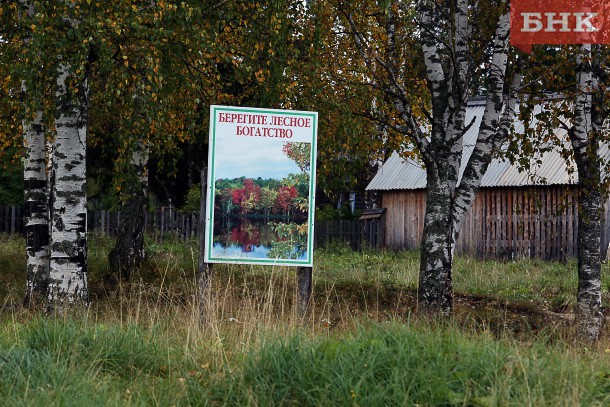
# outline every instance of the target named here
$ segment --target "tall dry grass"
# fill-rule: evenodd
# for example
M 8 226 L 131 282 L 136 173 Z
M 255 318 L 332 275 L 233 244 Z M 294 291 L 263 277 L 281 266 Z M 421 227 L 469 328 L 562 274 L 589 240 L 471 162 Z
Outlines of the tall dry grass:
M 407 404 L 440 405 L 603 405 L 610 400 L 610 338 L 586 347 L 575 345 L 568 328 L 543 319 L 535 321 L 525 312 L 500 306 L 501 302 L 457 302 L 455 318 L 441 321 L 414 315 L 416 293 L 413 280 L 417 273 L 416 253 L 354 252 L 344 250 L 319 251 L 310 306 L 306 315 L 299 315 L 295 270 L 287 267 L 215 266 L 208 296 L 197 292 L 196 243 L 169 242 L 148 244 L 149 260 L 128 284 L 104 285 L 110 241 L 99 237 L 90 251 L 92 306 L 68 317 L 52 319 L 19 307 L 20 267 L 14 267 L 14 276 L 3 276 L 7 282 L 0 333 L 0 401 L 1 405 L 259 405 L 278 404 L 325 405 L 350 404 L 370 405 Z M 554 265 L 489 263 L 466 259 L 457 264 L 464 278 L 459 283 L 464 291 L 480 287 L 485 295 L 499 285 L 521 295 L 533 275 L 535 284 L 566 278 Z M 8 243 L 6 253 L 19 253 L 20 244 Z M 530 276 L 522 277 L 524 266 Z

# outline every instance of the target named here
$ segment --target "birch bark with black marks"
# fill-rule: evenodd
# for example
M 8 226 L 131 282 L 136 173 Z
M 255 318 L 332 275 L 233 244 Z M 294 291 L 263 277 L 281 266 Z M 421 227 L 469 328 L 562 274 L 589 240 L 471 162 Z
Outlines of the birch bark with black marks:
M 86 81 L 75 83 L 69 64 L 61 62 L 57 74 L 55 134 L 51 180 L 52 187 L 50 272 L 48 298 L 49 310 L 60 312 L 71 306 L 85 306 L 89 303 L 87 277 L 87 220 L 86 197 L 86 136 L 87 132 L 88 92 Z
M 23 120 L 25 154 L 24 177 L 24 229 L 26 240 L 26 266 L 27 270 L 26 289 L 24 300 L 24 306 L 28 307 L 43 304 L 46 300 L 49 276 L 49 215 L 46 162 L 46 140 L 45 133 L 42 123 L 42 112 L 38 111 L 33 120 Z
M 601 167 L 599 156 L 599 142 L 604 120 L 594 103 L 594 93 L 597 87 L 597 80 L 592 70 L 593 57 L 590 45 L 582 45 L 577 58 L 577 93 L 574 110 L 574 122 L 568 133 L 574 153 L 574 157 L 578 171 L 579 188 L 578 205 L 578 236 L 577 247 L 578 269 L 578 288 L 576 312 L 577 327 L 580 336 L 592 341 L 598 340 L 602 329 L 604 318 L 602 310 L 601 259 L 601 239 L 603 215 L 603 203 Z
M 421 250 L 418 298 L 420 309 L 434 312 L 451 313 L 453 305 L 452 270 L 453 250 L 466 215 L 472 206 L 484 175 L 491 161 L 494 150 L 507 137 L 513 117 L 516 95 L 510 90 L 520 87 L 521 78 L 517 74 L 512 82 L 506 80 L 509 51 L 508 45 L 510 21 L 507 1 L 497 2 L 497 20 L 492 34 L 487 38 L 473 31 L 472 19 L 477 17 L 477 5 L 465 0 L 418 0 L 414 2 L 417 26 L 414 32 L 403 32 L 398 35 L 394 32 L 396 25 L 391 22 L 385 25 L 389 44 L 382 59 L 378 51 L 379 45 L 367 38 L 367 29 L 360 29 L 348 8 L 338 4 L 352 33 L 357 51 L 364 60 L 372 79 L 372 87 L 386 94 L 400 123 L 387 123 L 393 130 L 403 134 L 415 145 L 425 166 L 427 178 L 427 199 Z M 412 99 L 408 98 L 410 77 L 400 77 L 405 73 L 397 65 L 399 47 L 395 39 L 410 35 L 418 35 L 431 104 L 429 113 L 421 100 L 417 107 L 424 114 L 415 114 Z M 475 93 L 473 75 L 479 75 L 484 65 L 489 67 L 487 75 L 486 104 L 474 148 L 467 163 L 464 162 L 464 136 L 475 122 L 466 123 L 466 111 L 469 98 Z M 380 15 L 392 17 L 395 10 L 400 10 L 402 3 L 394 1 Z M 483 38 L 490 43 L 490 52 L 474 48 Z M 460 178 L 460 168 L 466 169 Z M 405 10 L 403 15 L 410 14 L 411 10 Z
M 46 137 L 43 125 L 43 112 L 39 110 L 31 118 L 31 112 L 24 102 L 24 116 L 22 123 L 25 150 L 24 165 L 24 230 L 26 241 L 26 288 L 23 303 L 25 307 L 34 307 L 45 303 L 47 294 L 49 274 L 49 197 L 47 167 L 48 162 Z M 24 18 L 33 19 L 35 15 L 34 4 L 26 1 L 19 2 L 24 11 Z M 29 101 L 34 97 L 29 93 L 24 80 L 22 84 L 22 91 L 24 100 Z M 29 45 L 29 40 L 25 40 L 25 46 Z
M 118 236 L 114 246 L 109 255 L 109 262 L 112 272 L 116 274 L 119 279 L 128 280 L 136 268 L 141 264 L 145 257 L 144 244 L 145 221 L 147 202 L 148 176 L 148 146 L 141 140 L 137 140 L 132 154 L 131 165 L 132 179 L 128 180 L 127 192 L 128 196 L 124 204 L 122 205 Z
M 506 136 L 515 102 L 514 97 L 510 100 L 504 95 L 509 92 L 504 83 L 508 58 L 509 15 L 506 11 L 499 16 L 493 41 L 493 52 L 490 63 L 489 82 L 485 107 L 474 150 L 465 166 L 465 170 L 460 180 L 459 170 L 463 163 L 463 137 L 471 124 L 464 121 L 472 70 L 470 62 L 468 15 L 468 1 L 458 1 L 454 17 L 455 35 L 445 40 L 451 46 L 452 56 L 443 63 L 438 56 L 443 54 L 438 47 L 438 31 L 434 24 L 433 5 L 427 1 L 419 1 L 418 14 L 422 29 L 422 44 L 432 98 L 432 129 L 428 147 L 422 155 L 427 175 L 427 202 L 421 248 L 419 289 L 418 296 L 420 307 L 433 312 L 450 313 L 453 306 L 452 267 L 454 247 L 466 214 L 473 204 L 482 179 L 492 158 L 492 152 L 502 137 Z M 521 82 L 519 77 L 514 85 Z

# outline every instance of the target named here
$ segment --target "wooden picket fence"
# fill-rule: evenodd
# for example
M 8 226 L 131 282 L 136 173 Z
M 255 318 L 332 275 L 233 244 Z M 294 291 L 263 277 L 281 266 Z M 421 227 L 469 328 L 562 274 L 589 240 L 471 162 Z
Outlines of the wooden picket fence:
M 499 212 L 482 217 L 475 211 L 468 216 L 458 242 L 458 251 L 478 257 L 499 258 L 507 257 L 506 253 L 512 253 L 511 258 L 534 257 L 561 260 L 576 256 L 576 213 L 572 205 L 567 205 L 560 214 L 549 211 L 552 216 L 544 216 L 545 212 L 530 215 L 528 210 L 512 214 L 510 218 L 500 216 Z M 361 250 L 366 247 L 383 247 L 394 248 L 397 230 L 404 233 L 403 238 L 408 237 L 413 241 L 405 247 L 417 247 L 419 243 L 423 213 L 418 219 L 416 211 L 409 211 L 413 219 L 398 220 L 381 218 L 361 220 L 321 220 L 315 222 L 314 242 L 316 248 L 325 247 L 337 243 L 349 245 L 353 250 Z M 164 207 L 154 212 L 147 212 L 145 220 L 145 226 L 149 235 L 160 242 L 169 237 L 181 239 L 197 239 L 199 235 L 199 214 L 181 212 L 172 207 Z M 120 220 L 120 211 L 95 210 L 88 213 L 88 230 L 116 237 Z M 19 206 L 0 206 L 0 234 L 23 234 L 23 208 Z M 510 204 L 497 204 L 497 196 L 481 194 L 481 200 L 475 208 L 485 207 L 500 208 L 507 211 L 514 207 L 527 207 L 528 201 L 517 200 Z M 610 205 L 607 205 L 602 241 L 602 258 L 610 257 L 610 209 Z M 405 229 L 393 227 L 386 231 L 387 223 L 391 225 L 403 224 Z
M 336 243 L 347 244 L 355 250 L 360 250 L 365 247 L 381 247 L 383 243 L 382 223 L 376 219 L 367 221 L 349 220 L 330 220 L 316 221 L 314 227 L 315 247 L 323 247 Z M 199 234 L 199 213 L 183 213 L 173 207 L 164 207 L 154 212 L 148 212 L 145 217 L 145 227 L 148 233 L 157 241 L 161 241 L 169 237 L 181 239 L 197 239 Z M 119 211 L 96 210 L 88 212 L 88 230 L 112 236 L 117 236 L 121 213 Z M 19 206 L 0 206 L 0 233 L 13 234 L 23 234 L 23 209 Z
M 0 206 L 0 233 L 13 234 L 19 234 L 23 233 L 23 208 L 20 206 Z
M 381 219 L 363 220 L 328 220 L 316 221 L 314 227 L 315 227 L 314 234 L 315 247 L 327 247 L 333 243 L 347 244 L 354 250 L 360 251 L 365 247 L 374 248 L 384 247 L 383 233 L 384 223 Z
M 184 213 L 177 210 L 173 207 L 164 207 L 154 212 L 147 212 L 145 216 L 145 228 L 156 238 L 161 240 L 169 235 L 183 239 L 193 238 L 197 238 L 198 234 L 198 223 L 199 215 L 196 213 Z M 98 210 L 88 211 L 88 230 L 103 233 L 112 236 L 116 236 L 118 232 L 118 227 L 121 215 L 119 211 Z M 10 234 L 24 234 L 23 213 L 23 208 L 20 206 L 0 206 L 0 233 Z
M 550 260 L 564 261 L 577 256 L 578 211 L 576 186 L 551 185 L 551 186 L 498 188 L 481 188 L 472 206 L 466 216 L 456 244 L 456 253 L 485 258 L 519 259 L 524 258 L 540 258 Z M 393 249 L 416 248 L 421 244 L 426 208 L 426 190 L 382 190 L 382 206 L 386 208 L 387 226 L 385 236 L 387 247 Z M 610 200 L 605 202 L 601 241 L 601 256 L 606 259 L 610 240 Z
M 164 207 L 154 212 L 147 212 L 145 215 L 145 228 L 155 239 L 160 241 L 169 236 L 181 239 L 193 239 L 198 238 L 199 228 L 198 224 L 199 218 L 199 213 L 187 213 L 181 212 L 173 207 Z M 118 227 L 121 215 L 119 211 L 96 210 L 88 212 L 88 230 L 98 232 L 115 237 L 118 233 Z

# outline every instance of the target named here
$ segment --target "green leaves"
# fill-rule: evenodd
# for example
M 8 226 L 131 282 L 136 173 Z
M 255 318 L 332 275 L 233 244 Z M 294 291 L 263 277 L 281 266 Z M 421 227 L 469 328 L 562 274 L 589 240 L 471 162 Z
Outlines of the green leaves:
M 208 127 L 208 105 L 217 104 L 312 110 L 320 112 L 319 152 L 328 159 L 320 160 L 320 185 L 330 191 L 338 188 L 349 190 L 368 177 L 370 162 L 385 157 L 385 146 L 395 146 L 403 141 L 386 128 L 382 131 L 360 115 L 370 112 L 373 101 L 383 99 L 374 88 L 353 82 L 362 78 L 364 67 L 352 58 L 353 45 L 345 35 L 337 32 L 336 10 L 325 2 L 313 2 L 269 0 L 257 2 L 238 0 L 227 2 L 212 1 L 104 2 L 88 0 L 68 2 L 37 2 L 34 9 L 27 10 L 15 2 L 0 4 L 0 22 L 3 29 L 0 45 L 0 74 L 2 111 L 43 111 L 45 124 L 52 136 L 55 105 L 55 76 L 60 62 L 68 62 L 75 83 L 86 79 L 91 89 L 88 132 L 89 148 L 95 151 L 91 165 L 114 171 L 116 178 L 122 178 L 122 163 L 127 162 L 136 140 L 143 139 L 150 147 L 151 158 L 158 162 L 162 173 L 175 173 L 180 160 L 194 161 L 194 170 L 205 158 Z M 18 113 L 0 119 L 0 149 L 21 144 Z M 421 83 L 413 82 L 414 94 L 421 95 Z M 22 83 L 27 90 L 27 99 L 19 100 Z M 379 103 L 378 114 L 387 116 L 387 110 Z M 363 10 L 375 9 L 375 5 L 363 2 Z

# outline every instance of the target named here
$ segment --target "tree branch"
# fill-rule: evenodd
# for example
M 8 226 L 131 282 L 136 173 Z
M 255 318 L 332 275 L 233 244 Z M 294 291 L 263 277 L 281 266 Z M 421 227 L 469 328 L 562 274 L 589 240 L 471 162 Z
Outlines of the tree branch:
M 363 59 L 367 67 L 376 81 L 382 82 L 376 79 L 376 66 L 380 66 L 387 74 L 390 82 L 388 86 L 381 86 L 377 85 L 377 89 L 387 94 L 392 100 L 395 107 L 399 113 L 401 118 L 409 128 L 409 132 L 403 134 L 410 136 L 414 141 L 416 145 L 421 146 L 421 150 L 422 154 L 426 154 L 426 150 L 428 143 L 424 133 L 422 132 L 408 101 L 405 96 L 406 92 L 399 82 L 395 70 L 378 56 L 371 48 L 367 39 L 358 28 L 353 19 L 352 15 L 343 8 L 340 2 L 338 8 L 350 26 L 357 50 Z
M 468 161 L 459 185 L 456 190 L 453 206 L 454 239 L 460 231 L 465 214 L 473 204 L 483 176 L 487 170 L 492 158 L 492 153 L 497 142 L 506 139 L 509 127 L 514 115 L 514 108 L 516 104 L 516 94 L 513 90 L 520 86 L 521 76 L 518 72 L 513 79 L 512 87 L 508 90 L 509 100 L 505 100 L 503 95 L 505 74 L 508 61 L 508 40 L 510 19 L 508 11 L 499 17 L 497 28 L 494 36 L 494 40 L 490 79 L 491 86 L 486 99 L 486 105 L 475 147 Z M 500 119 L 503 109 L 505 119 L 503 124 Z

